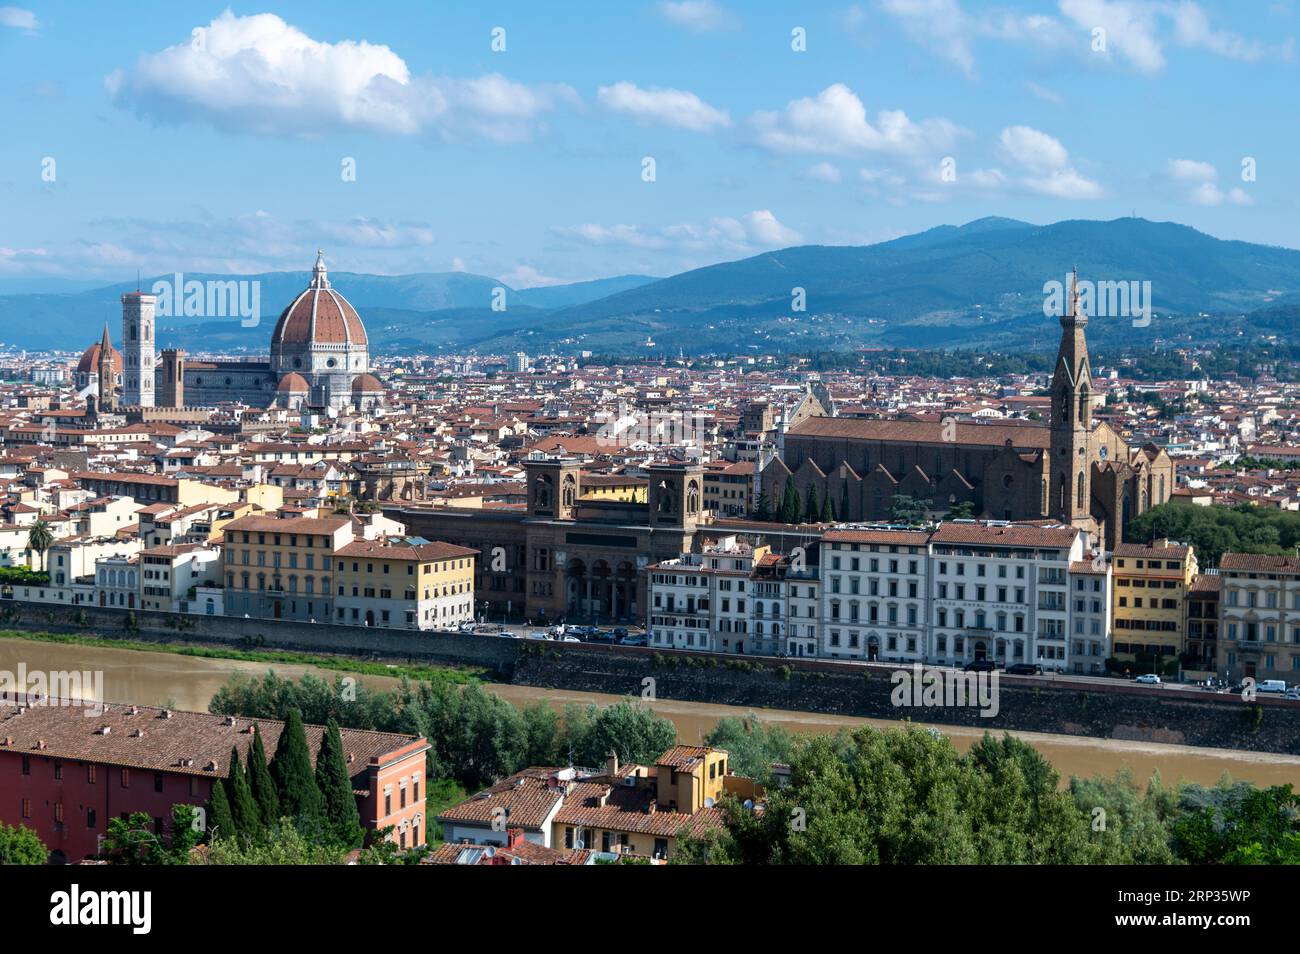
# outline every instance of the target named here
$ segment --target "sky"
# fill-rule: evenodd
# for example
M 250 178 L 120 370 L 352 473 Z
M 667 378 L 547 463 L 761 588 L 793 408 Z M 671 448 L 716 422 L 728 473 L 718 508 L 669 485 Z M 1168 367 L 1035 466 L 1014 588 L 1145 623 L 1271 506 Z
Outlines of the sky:
M 234 6 L 178 0 L 105 4 L 23 1 L 0 12 L 0 278 L 124 279 L 182 271 L 242 274 L 309 268 L 321 247 L 333 269 L 384 274 L 467 271 L 526 288 L 625 274 L 665 275 L 796 244 L 859 245 L 994 214 L 1034 222 L 1138 216 L 1187 224 L 1219 237 L 1300 248 L 1296 215 L 1300 1 L 1110 0 L 1004 3 L 969 0 L 867 0 L 845 3 L 684 0 L 605 2 L 267 2 Z

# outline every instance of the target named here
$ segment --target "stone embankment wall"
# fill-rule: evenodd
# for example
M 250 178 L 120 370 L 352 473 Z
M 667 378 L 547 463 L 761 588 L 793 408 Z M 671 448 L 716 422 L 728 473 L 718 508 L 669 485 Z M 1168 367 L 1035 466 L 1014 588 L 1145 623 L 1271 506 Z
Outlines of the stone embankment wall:
M 233 617 L 215 617 L 4 600 L 0 605 L 0 627 L 165 642 L 192 642 L 248 649 L 267 648 L 484 668 L 503 681 L 538 687 L 730 705 L 757 709 L 770 708 L 1001 730 L 1005 729 L 1293 754 L 1300 754 L 1300 702 L 1262 698 L 1253 706 L 1234 696 L 1182 690 L 1157 690 L 1125 683 L 1068 682 L 1042 677 L 998 677 L 997 714 L 984 716 L 979 705 L 910 707 L 894 705 L 894 666 L 850 664 L 809 660 L 769 660 L 602 645 L 561 643 L 448 633 L 386 631 L 374 628 Z

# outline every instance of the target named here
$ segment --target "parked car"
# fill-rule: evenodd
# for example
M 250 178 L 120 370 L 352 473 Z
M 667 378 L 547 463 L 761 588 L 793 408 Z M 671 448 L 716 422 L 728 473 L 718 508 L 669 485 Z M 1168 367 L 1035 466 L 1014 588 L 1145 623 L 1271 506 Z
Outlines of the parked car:
M 1150 685 L 1160 685 L 1162 681 L 1158 675 L 1154 674 L 1143 674 L 1135 677 L 1134 682 L 1139 684 Z
M 628 635 L 628 629 L 621 627 L 613 628 L 613 637 L 620 640 L 626 638 Z
M 581 643 L 582 641 L 577 637 L 570 635 L 566 635 L 561 637 L 556 637 L 557 641 L 568 643 Z
M 973 672 L 989 672 L 997 669 L 996 661 L 991 659 L 983 659 L 981 660 L 973 660 L 964 666 L 964 671 Z
M 1026 663 L 1016 663 L 1006 667 L 1005 672 L 1008 675 L 1042 675 L 1044 671 L 1042 666 L 1038 664 Z
M 642 646 L 646 645 L 646 640 L 645 636 L 633 634 L 634 635 L 627 635 L 620 640 L 621 644 L 627 646 Z

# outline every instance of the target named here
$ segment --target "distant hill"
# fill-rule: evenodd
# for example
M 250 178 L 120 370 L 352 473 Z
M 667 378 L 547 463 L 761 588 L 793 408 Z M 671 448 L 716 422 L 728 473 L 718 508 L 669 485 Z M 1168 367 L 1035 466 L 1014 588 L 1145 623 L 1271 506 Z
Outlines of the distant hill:
M 1044 282 L 1062 281 L 1075 264 L 1082 280 L 1151 282 L 1153 317 L 1149 326 L 1137 328 L 1126 318 L 1093 317 L 1089 340 L 1104 345 L 1255 340 L 1292 334 L 1300 307 L 1300 251 L 1215 238 L 1184 225 L 1127 218 L 1108 221 L 1073 220 L 1042 226 L 995 216 L 956 226 L 946 225 L 866 247 L 800 246 L 660 278 L 630 275 L 566 285 L 513 290 L 494 278 L 457 272 L 386 276 L 330 272 L 331 282 L 362 312 L 376 350 L 477 348 L 483 351 L 560 349 L 623 353 L 845 350 L 860 347 L 1053 349 L 1060 328 L 1043 314 Z M 0 340 L 29 348 L 78 347 L 93 341 L 105 319 L 116 334 L 120 315 L 118 296 L 134 282 L 86 291 L 0 295 Z M 308 283 L 308 272 L 246 276 L 262 282 L 262 325 L 246 330 L 231 322 L 173 319 L 160 322 L 160 341 L 185 346 L 264 352 L 278 312 Z M 506 286 L 506 310 L 491 311 L 492 289 Z M 792 293 L 803 288 L 807 310 L 792 311 Z M 231 278 L 194 274 L 186 278 Z

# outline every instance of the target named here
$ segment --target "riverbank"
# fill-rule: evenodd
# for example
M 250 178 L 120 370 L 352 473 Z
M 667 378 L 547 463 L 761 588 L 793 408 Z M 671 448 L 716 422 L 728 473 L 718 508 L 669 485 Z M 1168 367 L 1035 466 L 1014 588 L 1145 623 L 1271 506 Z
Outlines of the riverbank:
M 115 640 L 33 640 L 22 634 L 0 638 L 0 669 L 13 670 L 22 661 L 31 669 L 56 670 L 89 669 L 103 673 L 104 701 L 168 706 L 205 712 L 213 695 L 235 674 L 259 676 L 271 668 L 280 676 L 296 679 L 309 672 L 327 679 L 335 674 L 356 675 L 370 688 L 383 690 L 397 687 L 400 678 L 392 673 L 379 675 L 341 668 L 348 660 L 329 656 L 330 669 L 302 663 L 268 663 L 263 657 L 256 660 L 221 658 L 204 653 L 176 652 L 164 645 L 122 640 L 132 648 L 117 647 Z M 1182 779 L 1213 785 L 1224 773 L 1259 785 L 1300 784 L 1300 757 L 1043 733 L 1013 731 L 1014 735 L 1035 746 L 1064 777 L 1110 775 L 1125 767 L 1142 783 L 1158 771 L 1166 784 Z M 658 714 L 674 722 L 680 742 L 697 744 L 706 738 L 721 718 L 745 716 L 751 708 L 659 698 L 645 702 Z M 799 734 L 828 733 L 859 726 L 898 727 L 899 721 L 770 708 L 754 710 L 761 720 Z M 616 694 L 489 682 L 483 687 L 521 708 L 541 700 L 559 713 L 569 704 L 608 706 L 622 698 Z M 963 752 L 983 735 L 983 728 L 916 720 L 943 733 Z

